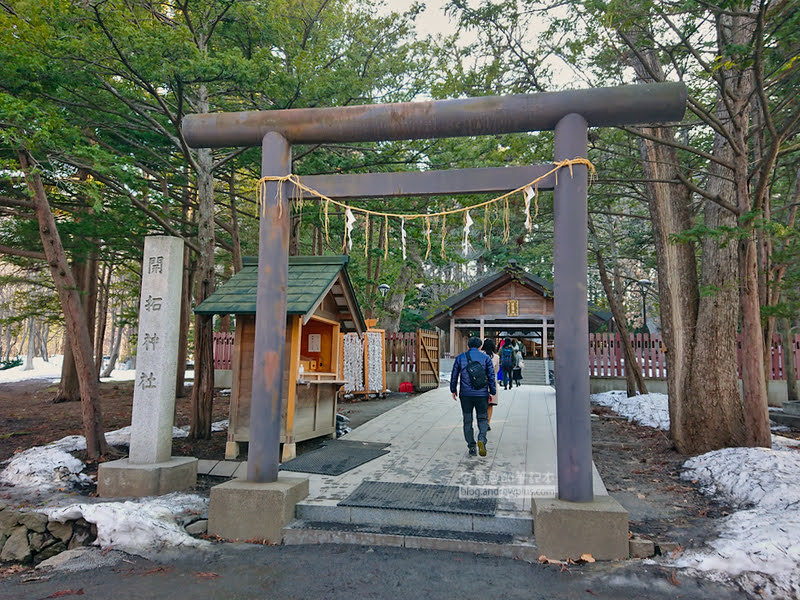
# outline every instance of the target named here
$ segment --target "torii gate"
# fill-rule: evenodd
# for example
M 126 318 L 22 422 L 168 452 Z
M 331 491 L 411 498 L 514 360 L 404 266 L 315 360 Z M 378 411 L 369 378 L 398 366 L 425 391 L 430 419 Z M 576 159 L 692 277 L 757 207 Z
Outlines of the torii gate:
M 545 93 L 389 104 L 188 115 L 183 122 L 183 134 L 191 147 L 262 146 L 262 178 L 291 174 L 291 144 L 363 142 L 498 134 L 554 129 L 554 162 L 588 157 L 587 127 L 637 125 L 679 121 L 685 112 L 687 92 L 683 83 L 657 83 Z M 572 176 L 551 177 L 538 185 L 543 189 L 554 188 L 554 272 L 558 498 L 570 502 L 588 502 L 593 499 L 590 419 L 587 304 L 587 165 L 571 165 Z M 260 220 L 257 307 L 247 483 L 264 484 L 278 481 L 290 214 L 288 195 L 283 198 L 278 182 L 268 181 Z M 552 165 L 525 167 L 304 177 L 303 183 L 333 198 L 487 192 L 514 189 L 552 169 Z

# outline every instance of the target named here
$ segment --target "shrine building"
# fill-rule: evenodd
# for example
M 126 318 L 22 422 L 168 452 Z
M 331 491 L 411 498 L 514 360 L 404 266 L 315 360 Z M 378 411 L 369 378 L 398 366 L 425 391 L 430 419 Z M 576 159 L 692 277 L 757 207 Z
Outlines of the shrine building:
M 553 287 L 549 280 L 524 272 L 513 259 L 503 269 L 478 281 L 470 287 L 444 301 L 427 321 L 445 332 L 446 339 L 442 346 L 451 358 L 467 350 L 468 337 L 493 338 L 510 337 L 519 340 L 524 344 L 527 358 L 553 359 L 554 353 L 554 308 Z M 611 319 L 611 313 L 588 305 L 589 332 L 595 332 Z

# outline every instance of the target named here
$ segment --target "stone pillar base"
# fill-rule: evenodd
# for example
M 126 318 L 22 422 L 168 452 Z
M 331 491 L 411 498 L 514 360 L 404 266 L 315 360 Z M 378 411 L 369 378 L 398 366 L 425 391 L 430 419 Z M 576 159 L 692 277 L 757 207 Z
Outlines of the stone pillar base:
M 291 443 L 287 442 L 282 444 L 282 449 L 281 462 L 285 462 L 292 459 L 296 458 L 296 443 Z
M 128 458 L 100 464 L 98 470 L 98 482 L 97 489 L 99 497 L 140 497 L 164 495 L 171 492 L 193 488 L 196 484 L 198 459 L 191 457 L 171 457 L 168 461 L 149 464 L 131 464 Z
M 227 441 L 225 449 L 225 460 L 234 460 L 238 458 L 241 453 L 241 446 L 239 442 L 233 441 Z
M 228 540 L 254 540 L 278 543 L 282 540 L 282 528 L 294 518 L 295 505 L 309 494 L 309 479 L 279 475 L 278 481 L 267 483 L 255 483 L 239 479 L 234 479 L 214 487 L 210 491 L 208 533 Z
M 590 554 L 597 560 L 615 560 L 629 558 L 628 513 L 616 500 L 608 496 L 595 496 L 592 502 L 570 502 L 552 498 L 532 497 L 532 507 L 535 541 L 540 554 L 552 559 L 562 560 L 569 559 L 579 559 L 582 554 Z

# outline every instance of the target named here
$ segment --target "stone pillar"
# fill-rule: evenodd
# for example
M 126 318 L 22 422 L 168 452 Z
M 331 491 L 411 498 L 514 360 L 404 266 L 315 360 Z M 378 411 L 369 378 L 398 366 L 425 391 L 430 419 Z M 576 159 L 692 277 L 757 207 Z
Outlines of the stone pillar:
M 588 232 L 586 222 L 587 214 L 588 171 L 586 164 L 560 170 L 554 192 L 554 259 L 555 359 L 558 481 L 559 499 L 577 502 L 592 501 L 592 458 L 589 389 L 587 275 Z M 580 115 L 570 114 L 561 119 L 555 129 L 555 161 L 587 157 L 587 123 Z
M 189 457 L 171 457 L 179 338 L 183 258 L 183 241 L 179 238 L 164 236 L 150 236 L 145 239 L 138 329 L 137 368 L 134 390 L 129 458 L 100 465 L 98 473 L 98 494 L 106 497 L 159 495 L 194 486 L 196 482 L 197 459 Z
M 558 498 L 535 497 L 531 499 L 537 549 L 549 558 L 562 559 L 576 559 L 587 553 L 597 559 L 610 560 L 626 558 L 628 554 L 628 524 L 627 511 L 609 495 L 594 495 L 593 491 L 589 380 L 587 278 L 587 228 L 586 224 L 588 176 L 586 165 L 573 165 L 571 174 L 568 168 L 560 170 L 554 193 L 554 251 L 555 355 Z M 561 119 L 555 129 L 555 161 L 587 157 L 587 123 L 580 115 L 570 114 Z
M 129 459 L 132 464 L 147 464 L 163 462 L 171 457 L 175 398 L 174 382 L 177 374 L 178 337 L 179 333 L 182 277 L 183 241 L 178 238 L 163 236 L 145 238 L 138 326 L 137 367 L 132 412 L 132 427 Z

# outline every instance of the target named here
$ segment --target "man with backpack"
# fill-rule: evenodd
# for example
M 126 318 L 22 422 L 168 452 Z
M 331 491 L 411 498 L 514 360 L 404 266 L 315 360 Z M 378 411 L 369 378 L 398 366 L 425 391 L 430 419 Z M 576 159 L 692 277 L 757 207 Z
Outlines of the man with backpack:
M 450 380 L 450 389 L 454 400 L 460 400 L 463 417 L 463 426 L 464 436 L 468 446 L 469 455 L 473 456 L 478 453 L 482 456 L 486 456 L 486 436 L 488 428 L 488 401 L 496 395 L 496 378 L 491 359 L 488 355 L 480 351 L 482 343 L 481 338 L 471 337 L 468 341 L 468 351 L 456 356 Z M 476 414 L 478 428 L 477 451 L 473 427 L 473 410 Z M 460 390 L 457 395 L 459 380 Z
M 512 345 L 512 340 L 509 338 L 505 338 L 500 355 L 500 363 L 503 374 L 503 385 L 504 389 L 509 389 L 513 386 L 512 379 L 513 370 L 517 365 L 516 352 Z

